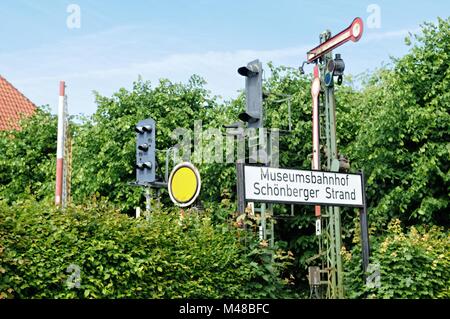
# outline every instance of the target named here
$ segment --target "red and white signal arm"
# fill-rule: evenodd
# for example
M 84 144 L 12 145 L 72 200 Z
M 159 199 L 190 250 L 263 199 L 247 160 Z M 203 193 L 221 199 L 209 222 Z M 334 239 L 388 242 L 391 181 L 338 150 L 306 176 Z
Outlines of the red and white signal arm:
M 307 52 L 307 62 L 309 63 L 313 62 L 325 54 L 329 52 L 335 48 L 349 41 L 357 42 L 361 37 L 363 33 L 363 22 L 361 18 L 357 17 L 353 21 L 349 27 L 329 39 L 311 50 Z

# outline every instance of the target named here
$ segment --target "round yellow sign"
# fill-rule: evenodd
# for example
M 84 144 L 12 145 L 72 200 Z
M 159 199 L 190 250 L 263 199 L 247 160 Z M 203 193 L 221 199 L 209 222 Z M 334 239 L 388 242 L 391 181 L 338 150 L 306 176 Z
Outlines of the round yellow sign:
M 181 207 L 185 207 L 191 205 L 195 201 L 199 194 L 200 190 L 201 183 L 200 176 L 197 169 L 189 162 L 186 162 L 179 164 L 173 169 L 169 178 L 168 187 L 170 197 L 173 202 L 177 205 Z

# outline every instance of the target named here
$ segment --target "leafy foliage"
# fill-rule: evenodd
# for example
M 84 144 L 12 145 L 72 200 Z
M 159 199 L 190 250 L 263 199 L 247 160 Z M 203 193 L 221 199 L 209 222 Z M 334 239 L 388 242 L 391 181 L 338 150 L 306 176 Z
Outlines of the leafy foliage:
M 235 232 L 243 231 L 224 224 L 212 225 L 209 214 L 192 211 L 185 212 L 185 218 L 180 220 L 177 211 L 159 211 L 152 213 L 150 220 L 130 218 L 122 214 L 105 202 L 96 202 L 86 207 L 70 207 L 64 212 L 49 204 L 28 200 L 12 207 L 7 206 L 5 202 L 0 203 L 0 235 L 2 239 L 0 247 L 0 298 L 217 298 L 273 298 L 287 296 L 286 283 L 280 277 L 283 270 L 289 263 L 290 257 L 281 252 L 259 247 L 258 243 L 251 241 L 251 251 L 244 247 Z M 80 268 L 80 287 L 72 286 L 70 264 Z
M 344 84 L 336 87 L 336 107 L 338 152 L 350 159 L 351 171 L 363 170 L 365 174 L 373 261 L 379 261 L 383 267 L 398 267 L 391 273 L 385 268 L 385 290 L 371 291 L 366 289 L 360 273 L 360 254 L 358 220 L 351 209 L 342 209 L 343 241 L 352 255 L 347 264 L 350 292 L 352 297 L 446 297 L 449 292 L 441 289 L 448 281 L 447 273 L 436 277 L 426 260 L 438 257 L 440 265 L 447 265 L 448 248 L 443 237 L 449 225 L 450 91 L 450 19 L 439 19 L 436 24 L 425 23 L 421 34 L 405 40 L 411 48 L 409 53 L 373 73 L 353 78 L 347 75 Z M 72 193 L 74 202 L 80 205 L 103 198 L 120 211 L 129 213 L 143 202 L 142 190 L 126 185 L 134 180 L 135 142 L 134 126 L 139 120 L 149 117 L 156 119 L 159 176 L 165 159 L 165 150 L 177 143 L 171 133 L 178 127 L 189 129 L 192 139 L 196 119 L 202 121 L 203 129 L 215 128 L 224 134 L 223 124 L 233 123 L 244 107 L 244 94 L 231 101 L 221 102 L 204 88 L 205 81 L 193 75 L 186 84 L 162 80 L 155 86 L 139 79 L 130 91 L 122 89 L 111 97 L 97 96 L 98 109 L 94 115 L 71 124 L 74 144 L 73 151 Z M 293 217 L 287 205 L 275 205 L 277 246 L 294 252 L 295 263 L 281 272 L 284 258 L 278 256 L 279 270 L 264 269 L 268 254 L 253 244 L 245 253 L 231 240 L 241 233 L 223 228 L 224 223 L 235 222 L 235 164 L 196 163 L 202 176 L 201 200 L 208 213 L 208 222 L 204 217 L 194 217 L 189 235 L 200 237 L 211 230 L 217 240 L 217 250 L 233 247 L 233 254 L 256 264 L 257 268 L 236 266 L 246 288 L 237 288 L 237 283 L 223 281 L 222 289 L 210 291 L 198 282 L 199 288 L 183 285 L 173 291 L 137 286 L 130 290 L 134 296 L 251 296 L 255 297 L 282 296 L 276 278 L 294 276 L 299 289 L 306 286 L 307 260 L 317 253 L 317 241 L 314 235 L 312 207 L 295 206 Z M 22 208 L 27 216 L 44 208 L 38 204 L 22 203 L 30 194 L 40 200 L 53 198 L 56 143 L 56 119 L 43 107 L 32 117 L 24 121 L 21 131 L 0 132 L 0 200 L 9 205 L 18 205 L 17 209 L 2 207 L 9 226 Z M 280 137 L 280 167 L 309 169 L 311 157 L 311 125 L 310 76 L 303 75 L 296 69 L 269 64 L 269 75 L 264 84 L 264 91 L 269 93 L 265 101 L 265 126 L 285 130 Z M 57 212 L 48 206 L 51 217 L 36 216 L 37 227 L 44 220 L 49 224 L 53 218 L 67 229 L 66 218 L 75 223 L 74 228 L 59 235 L 63 239 L 54 246 L 74 245 L 74 255 L 81 254 L 80 262 L 95 268 L 84 249 L 105 263 L 109 263 L 108 251 L 131 250 L 131 243 L 119 244 L 131 232 L 139 232 L 129 237 L 146 253 L 145 239 L 174 251 L 187 249 L 188 243 L 172 234 L 167 236 L 181 243 L 172 245 L 134 230 L 142 222 L 130 221 L 114 213 L 110 218 L 111 209 L 86 206 L 68 209 L 68 215 L 59 221 Z M 104 270 L 89 271 L 89 278 L 96 278 L 86 296 L 127 296 L 121 285 L 124 278 L 140 278 L 135 268 L 126 268 L 124 275 L 110 274 L 114 284 L 106 288 L 100 285 Z M 15 296 L 47 296 L 50 292 L 39 295 L 44 281 L 40 282 L 42 274 L 37 269 L 28 276 L 9 279 L 16 289 Z M 402 286 L 398 294 L 393 291 L 395 280 L 401 278 L 401 271 L 412 271 L 407 262 L 413 260 L 419 268 L 417 282 Z M 74 217 L 75 212 L 82 215 L 85 222 L 101 229 L 97 242 L 91 242 Z M 174 220 L 162 213 L 154 215 L 163 228 L 151 222 L 154 231 L 166 234 L 163 225 L 178 227 Z M 176 276 L 186 269 L 180 265 L 197 266 L 186 254 L 186 259 L 163 259 L 167 262 L 181 263 L 169 276 Z M 429 235 L 438 255 L 428 252 L 416 232 L 422 236 Z M 407 233 L 394 233 L 390 222 L 397 219 L 410 229 Z M 208 241 L 199 241 L 195 253 L 201 263 L 212 261 L 199 252 Z M 78 292 L 65 290 L 58 285 L 54 296 L 78 296 Z M 39 282 L 29 290 L 16 284 L 23 279 Z M 24 268 L 9 254 L 8 260 L 21 275 Z M 52 275 L 61 279 L 65 264 L 58 269 L 55 263 Z M 144 257 L 134 251 L 124 259 L 133 258 L 133 264 Z M 399 249 L 412 259 L 392 256 L 393 249 Z M 18 250 L 22 254 L 31 254 L 39 262 L 39 251 Z M 111 243 L 107 234 L 112 228 L 118 242 Z M 422 278 L 432 278 L 432 286 L 422 286 Z M 288 131 L 288 110 L 290 104 L 292 129 Z M 128 230 L 117 231 L 115 222 Z M 113 264 L 124 268 L 124 260 Z M 33 240 L 20 233 L 27 241 L 31 245 Z M 71 262 L 71 254 L 63 262 Z M 92 220 L 84 213 L 93 213 Z M 163 193 L 163 203 L 169 203 Z
M 362 280 L 362 274 L 360 266 L 360 246 L 356 247 L 351 253 L 344 253 L 347 260 L 347 269 L 351 269 L 345 277 L 348 285 L 347 290 L 351 297 L 388 298 L 450 298 L 450 274 L 448 270 L 450 266 L 450 254 L 448 250 L 450 243 L 450 234 L 442 228 L 435 226 L 430 227 L 412 226 L 405 234 L 400 225 L 400 220 L 394 218 L 389 224 L 386 236 L 374 243 L 371 258 L 371 263 L 380 267 L 379 287 L 364 284 Z
M 5 200 L 10 203 L 33 194 L 36 198 L 40 199 L 51 196 L 54 192 L 54 174 L 56 163 L 56 117 L 51 115 L 47 108 L 39 108 L 32 117 L 24 119 L 21 123 L 21 130 L 4 131 L 0 131 L 0 200 Z
M 131 92 L 122 89 L 111 98 L 104 97 L 97 95 L 98 109 L 91 119 L 83 123 L 77 130 L 74 140 L 73 188 L 74 201 L 81 202 L 95 194 L 106 197 L 118 204 L 123 212 L 134 208 L 141 198 L 141 191 L 126 184 L 135 180 L 134 164 L 135 160 L 135 134 L 133 129 L 137 122 L 145 118 L 152 117 L 157 123 L 156 133 L 159 163 L 160 168 L 164 166 L 165 150 L 177 142 L 171 139 L 171 132 L 178 127 L 193 129 L 194 119 L 205 119 L 206 105 L 214 105 L 214 100 L 209 98 L 206 90 L 201 86 L 205 83 L 198 76 L 193 76 L 186 85 L 174 84 L 167 80 L 161 80 L 158 87 L 152 88 L 150 82 L 136 81 Z M 160 170 L 158 175 L 163 175 Z
M 373 76 L 358 98 L 354 110 L 348 116 L 359 120 L 354 142 L 344 147 L 355 163 L 355 168 L 362 168 L 366 172 L 368 197 L 371 208 L 370 222 L 384 229 L 391 218 L 399 218 L 410 225 L 416 223 L 429 223 L 448 225 L 450 152 L 449 145 L 450 138 L 449 134 L 450 120 L 449 105 L 450 69 L 449 60 L 446 55 L 450 41 L 450 20 L 439 20 L 438 25 L 426 24 L 422 36 L 416 36 L 417 43 L 406 56 L 396 61 L 393 70 L 381 70 Z

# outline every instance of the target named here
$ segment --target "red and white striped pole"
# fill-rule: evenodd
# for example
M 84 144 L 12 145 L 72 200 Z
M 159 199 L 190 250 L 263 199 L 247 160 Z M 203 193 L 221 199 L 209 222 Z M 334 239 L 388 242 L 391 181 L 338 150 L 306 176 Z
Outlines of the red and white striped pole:
M 319 97 L 321 85 L 319 75 L 319 69 L 317 65 L 315 65 L 314 70 L 314 78 L 312 82 L 311 88 L 311 92 L 313 104 L 312 117 L 313 126 L 312 131 L 313 146 L 312 167 L 313 170 L 320 170 L 320 144 L 319 137 L 320 139 L 319 124 Z M 315 208 L 315 216 L 320 218 L 321 212 L 321 208 L 317 205 Z
M 63 179 L 64 155 L 64 147 L 65 143 L 64 139 L 65 137 L 64 130 L 65 110 L 64 106 L 65 102 L 65 81 L 60 81 L 59 97 L 58 110 L 58 120 L 57 143 L 57 153 L 56 174 L 55 205 L 62 206 Z

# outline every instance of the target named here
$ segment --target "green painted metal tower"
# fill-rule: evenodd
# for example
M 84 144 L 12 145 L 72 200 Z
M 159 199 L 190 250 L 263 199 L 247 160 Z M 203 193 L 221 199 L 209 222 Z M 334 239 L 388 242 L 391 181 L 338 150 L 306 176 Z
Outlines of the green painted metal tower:
M 332 37 L 328 29 L 320 35 L 320 44 L 307 53 L 307 63 L 315 63 L 319 70 L 315 69 L 315 77 L 320 78 L 320 93 L 314 91 L 314 80 L 312 85 L 313 107 L 317 109 L 313 111 L 313 169 L 338 172 L 342 166 L 338 154 L 336 136 L 336 108 L 334 91 L 335 87 L 334 79 L 337 78 L 337 84 L 341 84 L 345 65 L 339 54 L 333 57 L 333 49 L 349 41 L 356 42 L 362 37 L 363 25 L 361 18 L 356 18 L 349 27 Z M 328 206 L 324 208 L 325 214 L 320 207 L 316 207 L 316 232 L 319 244 L 319 253 L 316 257 L 320 259 L 320 266 L 310 267 L 309 279 L 312 289 L 310 294 L 320 298 L 345 298 L 344 283 L 344 276 L 341 253 L 342 243 L 341 213 L 339 207 Z M 324 146 L 322 150 L 325 160 L 321 162 L 320 157 L 321 152 L 320 145 Z M 321 285 L 326 286 L 326 291 L 322 292 L 318 289 Z M 315 111 L 321 116 L 314 116 Z

